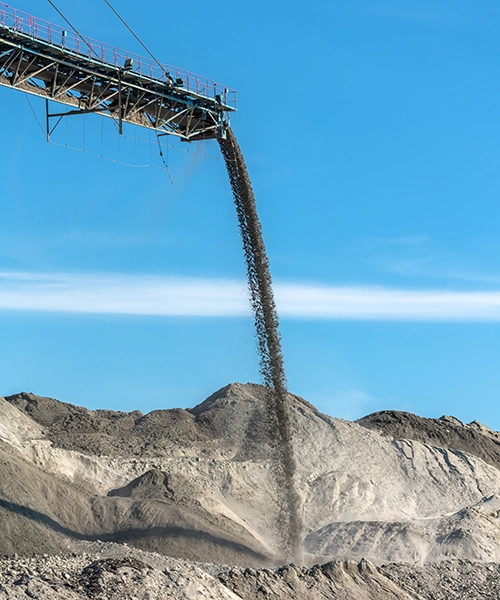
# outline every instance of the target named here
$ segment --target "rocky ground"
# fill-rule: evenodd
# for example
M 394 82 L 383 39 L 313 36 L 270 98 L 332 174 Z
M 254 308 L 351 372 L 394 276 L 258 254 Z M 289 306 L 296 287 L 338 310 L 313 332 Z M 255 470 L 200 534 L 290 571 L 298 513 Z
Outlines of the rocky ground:
M 392 411 L 373 414 L 354 423 L 328 417 L 300 398 L 290 395 L 298 471 L 296 481 L 305 528 L 304 551 L 300 566 L 282 567 L 281 534 L 276 526 L 279 508 L 270 460 L 271 447 L 262 418 L 263 390 L 257 385 L 230 384 L 193 409 L 138 412 L 92 411 L 25 392 L 0 400 L 0 556 L 0 598 L 242 598 L 338 598 L 353 599 L 412 598 L 500 598 L 500 436 L 478 422 L 465 425 L 452 417 L 429 419 Z
M 192 563 L 177 560 L 116 544 L 98 542 L 88 544 L 77 553 L 28 557 L 13 556 L 0 559 L 0 600 L 23 600 L 28 597 L 38 600 L 80 600 L 87 599 L 112 600 L 209 600 L 322 600 L 327 599 L 358 600 L 448 600 L 453 598 L 475 600 L 497 600 L 500 596 L 500 566 L 496 564 L 454 560 L 422 565 L 392 564 L 377 567 L 367 561 L 334 561 L 308 568 L 289 565 L 274 569 L 231 568 L 218 565 Z

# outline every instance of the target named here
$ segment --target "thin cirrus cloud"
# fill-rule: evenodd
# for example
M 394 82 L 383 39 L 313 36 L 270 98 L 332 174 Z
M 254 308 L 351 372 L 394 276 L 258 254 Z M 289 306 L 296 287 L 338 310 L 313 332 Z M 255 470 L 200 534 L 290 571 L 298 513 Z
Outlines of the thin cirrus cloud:
M 197 278 L 115 274 L 89 274 L 0 272 L 0 311 L 39 311 L 90 314 L 201 317 L 242 317 L 250 314 L 246 285 L 242 281 L 211 278 Z M 415 290 L 367 286 L 325 286 L 300 283 L 277 283 L 275 287 L 276 303 L 281 317 L 292 319 L 333 320 L 434 321 L 500 321 L 500 291 L 482 291 Z
M 468 262 L 457 256 L 428 237 L 415 235 L 395 238 L 383 238 L 377 237 L 366 240 L 360 247 L 369 257 L 368 262 L 379 271 L 409 277 L 419 277 L 448 279 L 472 283 L 496 284 L 500 283 L 500 276 L 493 274 L 486 274 L 478 270 Z

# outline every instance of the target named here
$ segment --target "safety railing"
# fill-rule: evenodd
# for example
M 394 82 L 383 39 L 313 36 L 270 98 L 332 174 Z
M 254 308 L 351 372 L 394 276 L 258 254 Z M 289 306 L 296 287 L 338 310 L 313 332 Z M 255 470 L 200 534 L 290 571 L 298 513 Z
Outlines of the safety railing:
M 213 99 L 229 107 L 236 108 L 236 90 L 230 89 L 212 80 L 173 66 L 165 64 L 160 64 L 155 61 L 84 36 L 80 36 L 71 29 L 66 29 L 11 7 L 7 4 L 0 2 L 0 22 L 2 26 L 74 53 L 105 64 L 132 71 L 155 80 Z

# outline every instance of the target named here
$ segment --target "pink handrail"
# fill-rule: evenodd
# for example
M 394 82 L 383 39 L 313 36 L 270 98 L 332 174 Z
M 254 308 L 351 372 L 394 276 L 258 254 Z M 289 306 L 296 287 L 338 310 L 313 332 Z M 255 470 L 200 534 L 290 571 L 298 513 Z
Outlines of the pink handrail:
M 22 33 L 36 39 L 47 42 L 53 45 L 108 65 L 112 65 L 118 68 L 124 66 L 127 59 L 132 59 L 133 63 L 132 70 L 140 74 L 165 83 L 169 83 L 171 77 L 179 81 L 180 87 L 212 99 L 220 97 L 225 105 L 236 108 L 236 90 L 230 89 L 212 80 L 182 69 L 166 64 L 159 64 L 155 61 L 101 42 L 85 37 L 81 37 L 72 30 L 68 30 L 22 11 L 13 8 L 0 1 L 0 20 L 2 26 Z

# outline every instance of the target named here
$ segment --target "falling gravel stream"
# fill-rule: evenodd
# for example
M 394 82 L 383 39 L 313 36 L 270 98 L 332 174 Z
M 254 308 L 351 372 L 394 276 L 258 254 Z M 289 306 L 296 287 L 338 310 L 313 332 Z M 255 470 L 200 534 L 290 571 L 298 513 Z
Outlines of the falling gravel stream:
M 269 262 L 263 238 L 261 226 L 256 207 L 255 199 L 244 158 L 232 130 L 228 126 L 225 139 L 218 139 L 225 162 L 234 198 L 246 263 L 251 303 L 254 315 L 261 374 L 268 391 L 266 400 L 269 431 L 275 455 L 273 459 L 274 471 L 277 487 L 281 491 L 280 506 L 280 529 L 282 533 L 283 550 L 287 559 L 299 562 L 302 552 L 302 524 L 299 511 L 299 499 L 295 486 L 295 461 L 292 444 L 292 429 L 287 401 L 287 385 L 279 329 L 279 322 L 273 293 Z

